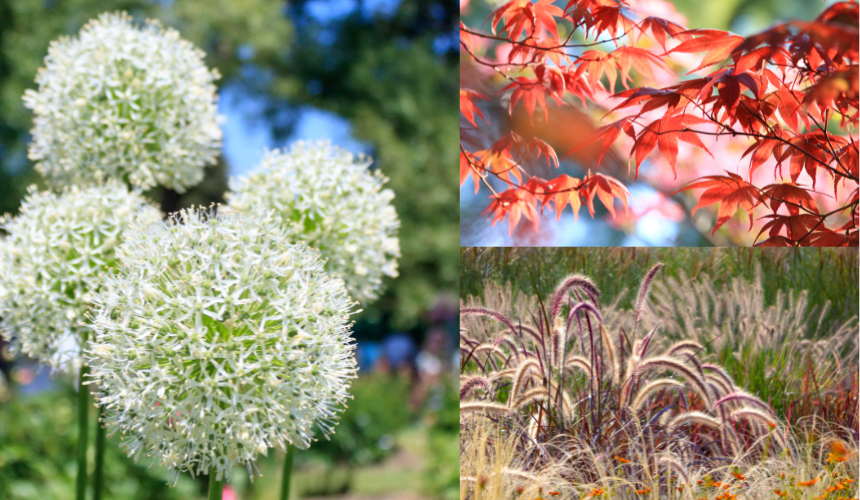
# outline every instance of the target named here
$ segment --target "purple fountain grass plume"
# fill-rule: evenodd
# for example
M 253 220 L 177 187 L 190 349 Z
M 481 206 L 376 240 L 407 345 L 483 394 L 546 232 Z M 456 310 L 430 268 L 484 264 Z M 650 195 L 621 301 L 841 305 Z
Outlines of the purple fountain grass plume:
M 691 351 L 695 355 L 696 355 L 703 350 L 703 346 L 697 342 L 692 340 L 683 340 L 673 344 L 668 350 L 667 353 L 669 355 L 673 355 L 677 352 L 682 351 Z
M 670 370 L 683 375 L 709 407 L 712 403 L 711 397 L 703 378 L 693 368 L 677 359 L 663 356 L 665 357 L 655 357 L 649 358 L 639 364 L 634 373 L 631 374 L 628 384 L 636 383 L 644 372 L 650 369 L 659 369 Z
M 650 269 L 643 280 L 637 297 L 635 309 L 635 321 L 638 322 L 641 318 L 643 307 L 649 291 L 651 284 L 657 273 L 663 266 L 663 263 L 658 263 Z
M 494 381 L 505 378 L 512 379 L 515 377 L 518 368 L 510 368 L 490 373 L 488 376 L 490 380 Z
M 519 395 L 518 397 L 509 399 L 509 407 L 512 409 L 519 409 L 536 401 L 549 401 L 551 396 L 548 390 L 542 387 L 534 388 Z
M 486 360 L 492 365 L 494 369 L 498 370 L 499 366 L 493 356 L 494 354 L 499 356 L 503 359 L 508 359 L 509 357 L 505 351 L 500 348 L 498 342 L 491 343 L 482 344 L 474 348 L 473 355 L 480 353 L 486 353 Z
M 728 418 L 732 421 L 736 421 L 740 419 L 744 419 L 750 422 L 759 424 L 761 428 L 767 429 L 769 434 L 770 433 L 783 449 L 787 449 L 787 444 L 783 435 L 778 430 L 779 425 L 772 417 L 759 409 L 747 407 L 741 407 L 730 414 Z
M 702 365 L 703 370 L 707 370 L 713 372 L 714 375 L 718 377 L 730 388 L 734 388 L 735 386 L 733 381 L 731 377 L 728 373 L 724 368 L 720 366 L 715 364 L 706 363 Z M 726 392 L 732 392 L 730 390 Z
M 721 406 L 716 408 L 720 421 L 725 424 L 720 427 L 721 441 L 722 441 L 723 453 L 728 457 L 730 453 L 737 456 L 739 448 L 739 440 L 734 428 L 728 421 L 728 418 L 725 407 Z
M 718 399 L 722 397 L 731 391 L 726 392 L 725 388 L 721 386 L 722 382 L 721 380 L 714 377 L 709 374 L 705 374 L 705 379 L 712 394 L 714 399 Z
M 510 338 L 506 336 L 500 334 L 494 343 L 495 346 L 499 346 L 504 345 L 510 350 L 516 362 L 519 363 L 520 359 L 520 355 L 518 347 L 514 341 Z
M 460 308 L 460 315 L 464 316 L 471 315 L 478 315 L 491 317 L 503 323 L 517 336 L 517 331 L 510 319 L 500 313 L 485 308 L 477 307 Z
M 566 365 L 566 369 L 574 368 L 578 368 L 585 372 L 589 378 L 592 376 L 592 368 L 587 359 L 581 356 L 573 356 L 567 359 Z
M 554 293 L 551 308 L 551 318 L 555 318 L 558 314 L 561 308 L 565 295 L 571 288 L 576 287 L 584 292 L 590 298 L 591 302 L 596 304 L 597 300 L 600 296 L 600 292 L 590 279 L 584 276 L 578 275 L 573 275 L 563 280 Z
M 542 352 L 545 348 L 545 344 L 544 339 L 541 334 L 536 330 L 526 325 L 519 324 L 517 328 L 523 333 L 528 334 L 531 338 L 533 344 L 539 347 Z
M 536 359 L 527 359 L 520 364 L 517 368 L 517 371 L 513 379 L 513 384 L 511 389 L 510 396 L 512 398 L 516 397 L 522 391 L 522 387 L 530 380 L 529 374 L 532 370 L 536 372 L 540 375 L 543 376 L 540 364 Z
M 553 400 L 551 392 L 551 388 L 558 390 L 558 386 L 553 384 L 550 389 L 539 387 L 531 389 L 521 394 L 514 399 L 513 394 L 509 400 L 510 409 L 520 409 L 537 401 L 542 401 L 549 402 Z M 568 398 L 563 398 L 562 405 L 562 414 L 570 415 L 571 413 L 570 402 Z
M 469 413 L 479 413 L 481 412 L 499 414 L 505 414 L 509 413 L 513 410 L 506 405 L 495 403 L 474 402 L 460 403 L 460 415 L 463 416 Z
M 551 334 L 551 348 L 552 354 L 551 359 L 551 363 L 553 366 L 557 366 L 561 364 L 562 352 L 564 348 L 563 343 L 564 342 L 563 335 L 560 331 L 560 329 L 556 329 L 554 328 Z
M 580 302 L 573 307 L 568 314 L 568 319 L 570 322 L 576 314 L 583 309 L 595 315 L 598 323 L 603 323 L 603 319 L 601 314 L 599 310 L 592 304 L 588 302 Z
M 620 361 L 618 354 L 608 331 L 603 324 L 600 324 L 601 337 L 608 356 L 609 358 L 611 371 L 610 376 L 613 386 L 618 386 L 622 377 Z
M 736 388 L 734 393 L 726 395 L 714 403 L 714 408 L 729 401 L 740 401 L 751 404 L 758 407 L 767 412 L 771 419 L 777 419 L 776 415 L 772 408 L 766 403 L 753 395 Z
M 637 354 L 639 357 L 643 357 L 646 355 L 648 347 L 653 336 L 656 333 L 657 329 L 660 325 L 659 321 L 658 323 L 641 341 Z
M 479 345 L 480 341 L 471 338 L 467 336 L 461 331 L 459 335 L 460 339 L 460 341 L 468 345 Z
M 720 427 L 721 423 L 719 420 L 705 413 L 698 411 L 688 411 L 677 414 L 666 426 L 671 429 L 676 429 L 682 425 L 689 424 L 696 424 L 705 426 L 710 428 L 717 429 Z
M 490 383 L 486 378 L 478 376 L 474 376 L 461 383 L 460 390 L 460 401 L 464 400 L 469 394 L 473 390 L 479 387 L 489 392 L 491 387 Z
M 669 350 L 672 351 L 670 355 L 677 358 L 689 363 L 692 364 L 700 376 L 704 377 L 704 371 L 702 367 L 701 363 L 694 352 L 689 350 L 686 347 L 681 349 L 673 349 Z
M 673 379 L 664 378 L 652 381 L 648 383 L 639 390 L 634 398 L 632 403 L 629 408 L 634 414 L 638 414 L 645 403 L 650 396 L 655 393 L 670 388 L 674 388 L 683 390 L 686 387 L 681 383 Z
M 476 346 L 468 347 L 464 346 L 460 346 L 461 360 L 462 367 L 465 367 L 471 360 L 477 364 L 479 369 L 483 372 L 485 372 L 485 363 L 482 363 L 479 359 L 474 357 L 474 352 L 476 348 L 480 347 L 480 345 Z

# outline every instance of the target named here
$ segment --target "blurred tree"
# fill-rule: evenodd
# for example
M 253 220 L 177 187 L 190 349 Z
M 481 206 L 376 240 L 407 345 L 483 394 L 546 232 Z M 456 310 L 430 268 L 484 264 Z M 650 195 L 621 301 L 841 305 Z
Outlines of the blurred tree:
M 166 25 L 172 26 L 207 53 L 207 64 L 218 69 L 223 77 L 222 84 L 235 76 L 243 63 L 240 47 L 253 51 L 262 59 L 271 61 L 289 45 L 292 30 L 290 21 L 283 15 L 285 2 L 278 0 L 179 0 L 173 2 L 157 2 L 138 0 L 75 0 L 61 1 L 4 0 L 0 5 L 0 213 L 15 212 L 27 185 L 40 181 L 38 176 L 32 172 L 32 165 L 26 158 L 27 131 L 32 123 L 32 115 L 23 106 L 21 98 L 26 88 L 35 88 L 34 77 L 46 54 L 50 42 L 62 35 L 73 35 L 88 21 L 102 12 L 124 10 L 139 19 L 158 18 Z M 211 170 L 203 183 L 181 196 L 174 192 L 160 189 L 149 194 L 161 202 L 166 212 L 182 207 L 221 201 L 226 185 L 226 165 L 220 160 Z
M 414 328 L 439 292 L 457 288 L 459 233 L 458 194 L 449 177 L 457 158 L 456 85 L 458 78 L 456 19 L 459 11 L 452 1 L 420 0 L 401 2 L 329 2 L 299 0 L 290 3 L 289 16 L 295 26 L 295 42 L 282 60 L 265 71 L 258 90 L 271 96 L 268 116 L 283 116 L 290 106 L 310 105 L 336 113 L 352 121 L 354 138 L 371 143 L 376 167 L 391 179 L 389 186 L 397 193 L 394 203 L 402 222 L 400 277 L 389 284 L 387 292 L 365 317 L 372 318 L 376 310 L 398 328 Z M 317 15 L 318 10 L 338 3 L 348 6 L 339 18 Z
M 288 137 L 300 108 L 309 105 L 336 113 L 353 122 L 353 136 L 372 145 L 376 164 L 391 180 L 389 186 L 398 194 L 395 203 L 403 225 L 400 235 L 402 244 L 401 277 L 389 284 L 388 292 L 362 316 L 378 332 L 380 322 L 393 321 L 398 328 L 413 329 L 421 323 L 421 316 L 441 290 L 454 290 L 457 282 L 457 192 L 449 179 L 455 162 L 456 124 L 455 82 L 457 78 L 455 18 L 458 12 L 453 2 L 422 0 L 408 2 L 339 0 L 335 2 L 262 0 L 185 0 L 163 1 L 129 0 L 3 0 L 0 4 L 0 213 L 15 212 L 27 185 L 39 180 L 25 154 L 32 117 L 20 100 L 25 89 L 35 87 L 34 78 L 52 39 L 76 33 L 86 21 L 105 11 L 126 10 L 138 19 L 153 17 L 174 28 L 207 52 L 207 63 L 222 73 L 221 87 L 237 86 L 241 94 L 256 93 L 269 104 L 262 118 L 280 140 Z M 222 159 L 210 172 L 205 182 L 182 196 L 162 189 L 149 194 L 167 210 L 220 201 L 226 188 L 226 165 Z M 346 12 L 339 17 L 313 15 L 327 9 Z

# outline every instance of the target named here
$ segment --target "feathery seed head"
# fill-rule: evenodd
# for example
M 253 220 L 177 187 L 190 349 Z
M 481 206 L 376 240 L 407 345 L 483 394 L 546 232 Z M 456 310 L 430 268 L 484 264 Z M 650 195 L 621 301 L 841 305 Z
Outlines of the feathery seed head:
M 93 378 L 101 390 L 100 401 L 106 405 L 106 425 L 113 431 L 124 431 L 123 446 L 130 455 L 142 453 L 156 458 L 157 463 L 173 469 L 173 481 L 181 470 L 197 474 L 211 472 L 226 478 L 235 463 L 251 463 L 270 447 L 309 447 L 316 429 L 325 436 L 333 433 L 338 413 L 347 398 L 349 385 L 356 373 L 349 319 L 355 308 L 341 280 L 325 274 L 318 252 L 301 243 L 294 244 L 274 211 L 246 214 L 214 208 L 207 210 L 183 210 L 164 222 L 136 227 L 118 252 L 117 272 L 107 278 L 104 290 L 96 295 L 95 335 L 87 351 Z
M 161 219 L 160 211 L 138 194 L 132 193 L 119 183 L 110 182 L 102 186 L 68 188 L 61 193 L 38 192 L 33 185 L 23 201 L 18 216 L 0 218 L 0 224 L 8 234 L 1 251 L 0 278 L 0 333 L 12 343 L 13 350 L 26 354 L 55 369 L 66 370 L 78 356 L 82 334 L 89 331 L 85 323 L 93 305 L 93 297 L 102 287 L 102 273 L 116 265 L 116 248 L 126 235 L 128 227 L 136 221 L 148 223 Z
M 379 171 L 369 171 L 370 160 L 364 157 L 354 158 L 352 154 L 324 142 L 307 142 L 298 141 L 287 151 L 273 150 L 265 155 L 258 169 L 248 177 L 231 180 L 231 193 L 226 194 L 229 205 L 244 212 L 257 207 L 274 209 L 293 230 L 291 234 L 294 240 L 301 241 L 318 250 L 327 261 L 325 269 L 340 276 L 355 299 L 365 304 L 379 296 L 383 276 L 397 277 L 397 260 L 400 256 L 398 236 L 399 220 L 392 204 L 394 193 L 383 187 L 387 180 Z
M 145 190 L 159 184 L 181 192 L 203 180 L 203 167 L 214 163 L 221 145 L 216 89 L 214 83 L 219 74 L 203 65 L 204 53 L 179 36 L 177 32 L 151 20 L 139 27 L 134 25 L 130 16 L 124 13 L 104 13 L 84 26 L 77 36 L 54 41 L 36 78 L 38 89 L 25 91 L 24 105 L 34 111 L 33 139 L 29 147 L 29 157 L 37 162 L 35 167 L 54 187 L 119 177 Z

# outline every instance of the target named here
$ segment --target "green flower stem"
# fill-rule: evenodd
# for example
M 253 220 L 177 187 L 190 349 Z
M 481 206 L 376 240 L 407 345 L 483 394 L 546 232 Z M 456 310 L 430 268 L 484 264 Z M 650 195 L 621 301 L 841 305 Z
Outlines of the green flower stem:
M 223 481 L 217 480 L 217 473 L 213 466 L 209 473 L 209 483 L 208 500 L 222 500 L 223 486 Z
M 85 378 L 89 370 L 87 366 L 82 364 L 80 369 L 78 403 L 78 424 L 79 430 L 78 435 L 76 493 L 76 500 L 85 500 L 87 473 L 87 453 L 88 437 L 89 391 L 88 386 L 84 385 Z M 84 342 L 86 342 L 87 334 L 84 334 Z
M 104 407 L 100 404 L 96 432 L 96 444 L 95 467 L 93 479 L 93 500 L 101 500 L 102 494 L 103 470 L 105 449 L 106 433 L 105 429 L 102 425 L 102 417 L 104 413 Z
M 280 500 L 288 500 L 289 498 L 291 482 L 291 476 L 294 456 L 295 452 L 292 446 L 287 445 L 282 477 L 282 486 Z

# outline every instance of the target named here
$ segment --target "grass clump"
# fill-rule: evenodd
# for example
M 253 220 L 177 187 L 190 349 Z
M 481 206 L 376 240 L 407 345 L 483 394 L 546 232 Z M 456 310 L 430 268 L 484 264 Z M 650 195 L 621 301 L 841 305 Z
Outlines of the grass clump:
M 764 346 L 733 336 L 716 343 L 710 332 L 696 334 L 695 322 L 676 321 L 685 314 L 699 318 L 702 311 L 667 314 L 667 300 L 678 287 L 654 283 L 663 265 L 657 263 L 646 272 L 630 309 L 624 310 L 617 299 L 603 308 L 599 289 L 589 277 L 568 275 L 544 298 L 534 283 L 535 292 L 530 298 L 487 283 L 484 303 L 471 297 L 461 308 L 461 498 L 548 498 L 556 494 L 566 498 L 608 497 L 617 498 L 770 498 L 782 495 L 810 498 L 856 492 L 856 427 L 846 429 L 813 413 L 806 416 L 806 424 L 793 427 L 785 414 L 751 390 L 748 378 L 738 379 L 721 362 L 740 345 L 752 352 Z M 802 343 L 807 317 L 801 313 L 780 324 L 784 309 L 765 310 L 758 320 L 747 311 L 730 311 L 716 292 L 713 301 L 734 326 L 742 315 L 753 324 L 797 327 L 773 336 L 792 342 L 789 355 L 836 357 L 828 370 L 837 377 L 827 380 L 831 390 L 853 349 L 830 340 Z M 856 384 L 851 407 L 845 411 L 857 416 Z M 791 304 L 802 301 L 792 295 Z

